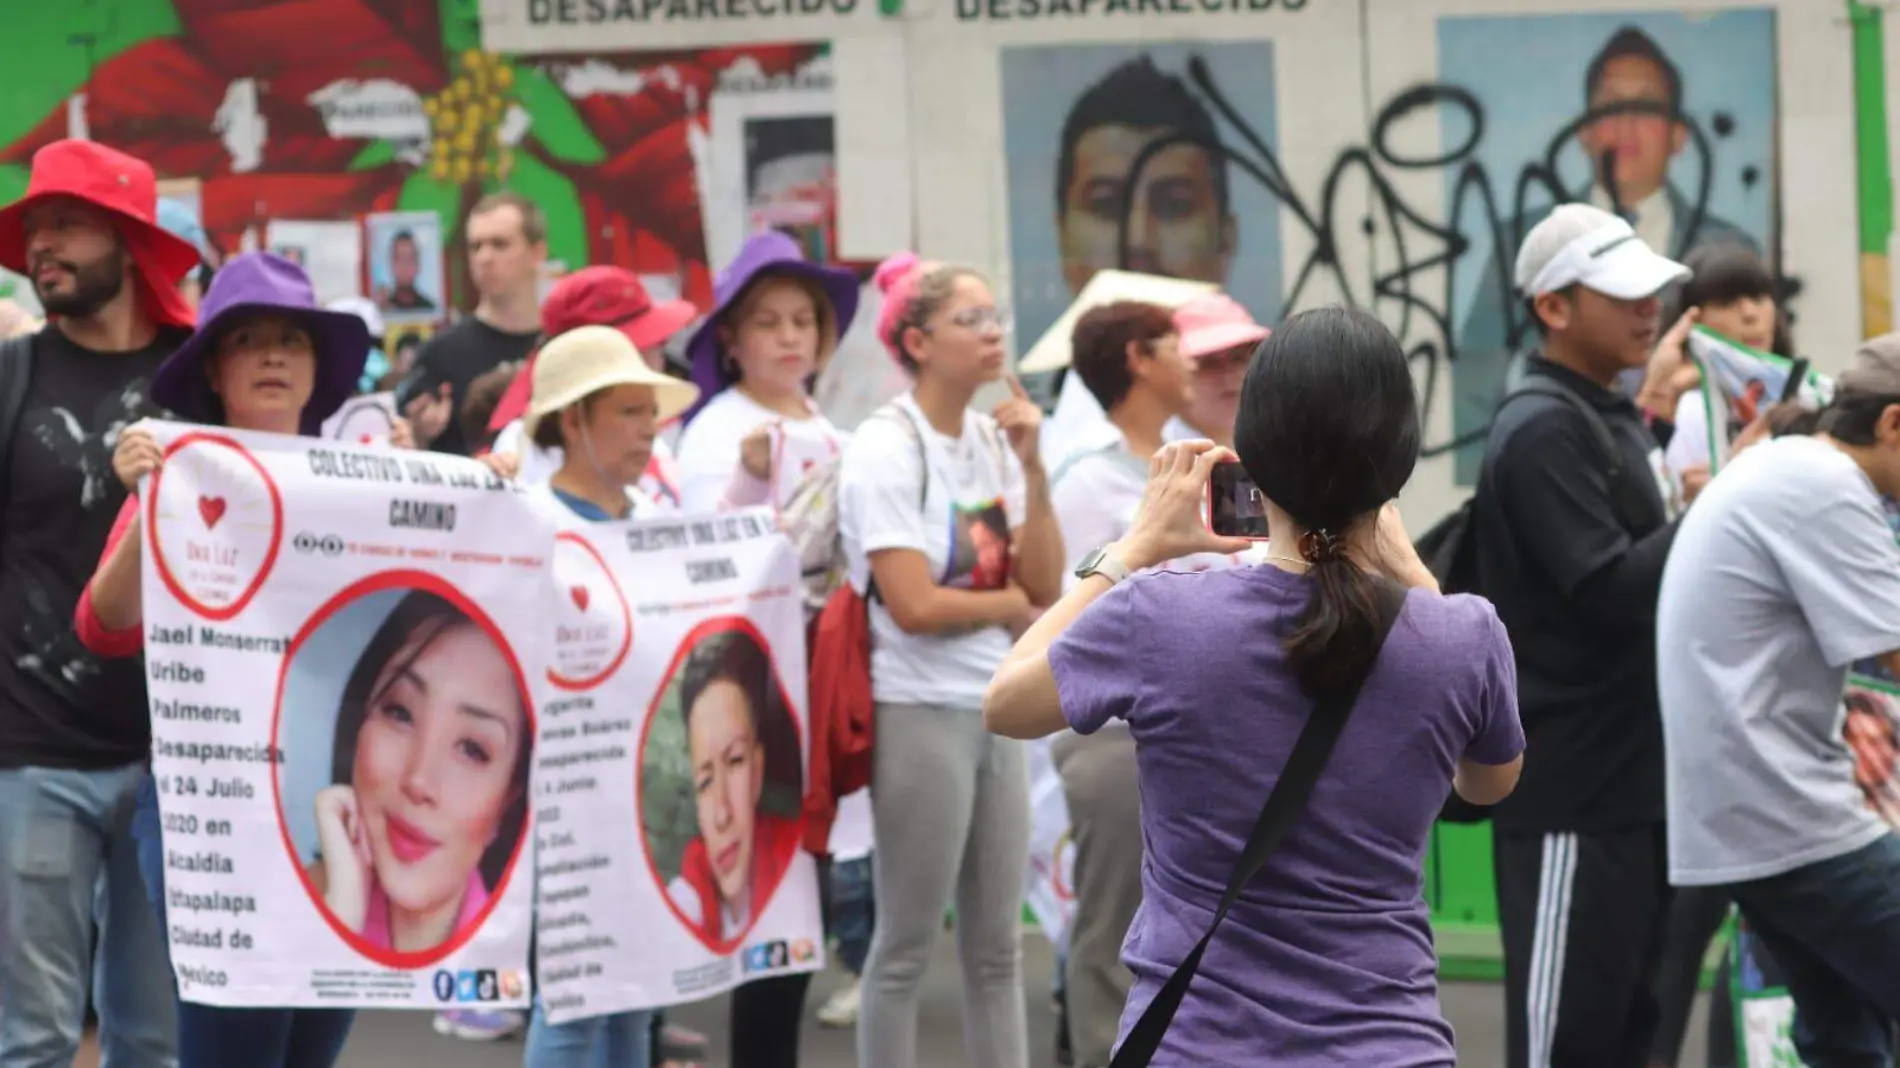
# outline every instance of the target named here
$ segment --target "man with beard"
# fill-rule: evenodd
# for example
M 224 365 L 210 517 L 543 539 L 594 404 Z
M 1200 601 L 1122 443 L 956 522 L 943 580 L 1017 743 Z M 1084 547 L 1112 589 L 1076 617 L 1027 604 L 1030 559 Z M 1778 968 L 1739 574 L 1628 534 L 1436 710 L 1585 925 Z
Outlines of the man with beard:
M 137 799 L 151 800 L 147 698 L 139 659 L 101 662 L 83 650 L 72 631 L 73 610 L 126 495 L 110 465 L 119 432 L 154 411 L 146 397 L 150 374 L 188 334 L 193 314 L 177 286 L 199 262 L 195 248 L 156 225 L 155 175 L 146 163 L 95 143 L 65 139 L 35 154 L 27 194 L 0 212 L 0 265 L 31 280 L 48 322 L 24 344 L 0 352 L 0 630 L 0 869 L 0 1068 L 67 1068 L 79 1049 L 89 991 L 98 991 L 104 1064 L 150 1068 L 175 1066 L 173 988 L 164 943 L 139 873 L 130 827 Z

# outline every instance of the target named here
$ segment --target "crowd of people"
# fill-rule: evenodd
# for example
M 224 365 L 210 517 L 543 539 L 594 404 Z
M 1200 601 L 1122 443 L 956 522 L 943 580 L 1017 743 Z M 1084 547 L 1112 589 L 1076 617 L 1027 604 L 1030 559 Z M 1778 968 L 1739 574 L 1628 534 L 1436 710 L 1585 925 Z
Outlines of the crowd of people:
M 392 386 L 399 414 L 387 447 L 474 456 L 587 522 L 750 507 L 795 508 L 814 478 L 832 479 L 845 586 L 867 606 L 870 791 L 825 803 L 868 805 L 871 849 L 835 849 L 828 820 L 806 821 L 842 963 L 859 979 L 817 1011 L 826 1024 L 856 1027 L 860 1064 L 895 1068 L 918 1064 L 919 992 L 948 911 L 953 911 L 970 1063 L 1028 1068 L 1020 915 L 1031 832 L 1025 740 L 1049 737 L 1073 824 L 1075 909 L 1059 975 L 1065 1059 L 1102 1068 L 1187 959 L 1201 974 L 1157 1042 L 1154 1064 L 1454 1065 L 1420 867 L 1446 795 L 1492 809 L 1511 1068 L 1627 1068 L 1674 1063 L 1707 944 L 1735 906 L 1786 974 L 1810 1068 L 1889 1064 L 1900 1005 L 1900 840 L 1866 802 L 1842 725 L 1846 670 L 1869 659 L 1900 669 L 1900 554 L 1885 502 L 1900 499 L 1900 335 L 1869 342 L 1819 411 L 1763 413 L 1714 475 L 1686 337 L 1695 323 L 1763 352 L 1792 349 L 1775 281 L 1751 250 L 1727 246 L 1678 264 L 1657 253 L 1621 217 L 1585 204 L 1562 205 L 1525 237 L 1513 278 L 1538 337 L 1498 410 L 1464 532 L 1475 567 L 1449 590 L 1415 550 L 1394 505 L 1419 459 L 1419 402 L 1401 345 L 1371 314 L 1338 307 L 1301 312 L 1270 329 L 1221 292 L 1176 305 L 1125 299 L 1085 308 L 1072 329 L 1059 435 L 1010 371 L 1009 317 L 980 271 L 899 253 L 877 268 L 873 309 L 855 272 L 809 261 L 784 234 L 756 234 L 718 274 L 711 308 L 656 298 L 624 267 L 588 265 L 537 295 L 547 248 L 542 212 L 519 194 L 488 196 L 465 221 L 474 309 L 406 360 L 383 355 L 373 309 L 319 306 L 301 266 L 266 252 L 236 254 L 207 274 L 204 236 L 166 229 L 146 163 L 93 142 L 58 141 L 37 153 L 27 194 L 0 212 L 0 264 L 29 278 L 48 318 L 14 323 L 0 360 L 0 924 L 0 1068 L 66 1068 L 93 1002 L 109 1066 L 325 1068 L 338 1062 L 354 1021 L 348 1010 L 219 1008 L 179 1000 L 168 964 L 160 823 L 141 661 L 139 486 L 163 462 L 144 417 L 311 436 L 356 393 Z M 706 1056 L 707 1040 L 644 1010 L 554 1024 L 533 1012 L 444 1012 L 436 1029 L 469 1040 L 525 1033 L 526 1068 L 687 1066 Z M 732 992 L 729 1062 L 738 1068 L 796 1065 L 810 974 L 752 980 Z M 852 429 L 828 419 L 811 384 L 861 316 L 911 384 Z M 1309 712 L 1352 715 L 1264 872 L 1223 903 L 1229 873 L 1303 745 Z M 313 877 L 335 910 L 388 926 L 390 909 L 353 876 L 347 812 L 335 812 Z M 1239 463 L 1265 501 L 1267 540 L 1216 536 L 1207 521 L 1206 486 L 1216 464 Z M 754 909 L 712 876 L 674 888 L 676 905 L 714 934 Z

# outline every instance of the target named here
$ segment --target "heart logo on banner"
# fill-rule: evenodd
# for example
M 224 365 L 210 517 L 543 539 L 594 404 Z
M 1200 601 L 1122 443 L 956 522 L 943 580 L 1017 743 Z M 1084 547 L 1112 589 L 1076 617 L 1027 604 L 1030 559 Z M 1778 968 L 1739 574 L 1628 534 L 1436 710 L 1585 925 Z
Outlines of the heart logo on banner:
M 618 670 L 631 648 L 634 624 L 630 604 L 600 552 L 575 531 L 564 531 L 556 537 L 552 564 L 558 588 L 563 589 L 580 615 L 564 615 L 555 628 L 554 658 L 547 675 L 556 686 L 571 691 L 592 689 Z M 596 599 L 600 611 L 592 611 Z
M 359 442 L 365 444 L 371 444 L 376 440 L 374 435 L 366 433 L 359 436 Z
M 155 567 L 168 592 L 185 608 L 204 619 L 227 620 L 241 613 L 272 571 L 283 536 L 283 504 L 275 484 L 265 466 L 240 443 L 211 430 L 185 433 L 167 448 L 164 463 L 152 476 L 149 500 L 143 501 L 146 522 L 150 524 Z

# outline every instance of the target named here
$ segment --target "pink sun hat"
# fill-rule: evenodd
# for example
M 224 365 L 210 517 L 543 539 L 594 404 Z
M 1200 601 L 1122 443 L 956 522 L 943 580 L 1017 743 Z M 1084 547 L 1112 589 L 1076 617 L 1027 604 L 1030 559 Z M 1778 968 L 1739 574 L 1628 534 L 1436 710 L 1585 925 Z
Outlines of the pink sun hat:
M 1194 299 L 1180 306 L 1174 313 L 1174 322 L 1179 335 L 1179 351 L 1185 358 L 1196 359 L 1225 351 L 1239 346 L 1255 344 L 1269 336 L 1269 329 L 1258 324 L 1241 304 L 1222 293 L 1211 293 Z

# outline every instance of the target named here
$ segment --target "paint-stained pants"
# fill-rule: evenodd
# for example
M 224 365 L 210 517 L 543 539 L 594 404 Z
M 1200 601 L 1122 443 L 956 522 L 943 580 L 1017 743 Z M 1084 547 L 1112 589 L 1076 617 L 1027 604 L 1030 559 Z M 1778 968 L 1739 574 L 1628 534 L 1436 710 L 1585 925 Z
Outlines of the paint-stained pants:
M 1655 824 L 1603 832 L 1494 833 L 1494 863 L 1505 968 L 1507 1065 L 1511 1068 L 1644 1068 L 1660 1016 L 1654 982 L 1662 950 L 1670 899 L 1663 825 Z
M 1141 879 L 1142 843 L 1135 746 L 1131 733 L 1121 724 L 1110 724 L 1091 736 L 1065 732 L 1054 739 L 1050 752 L 1064 788 L 1074 843 L 1074 914 L 1070 929 L 1065 985 L 1074 1063 L 1080 1068 L 1100 1068 L 1110 1062 L 1134 974 L 1121 962 L 1121 949 L 1142 897 Z

